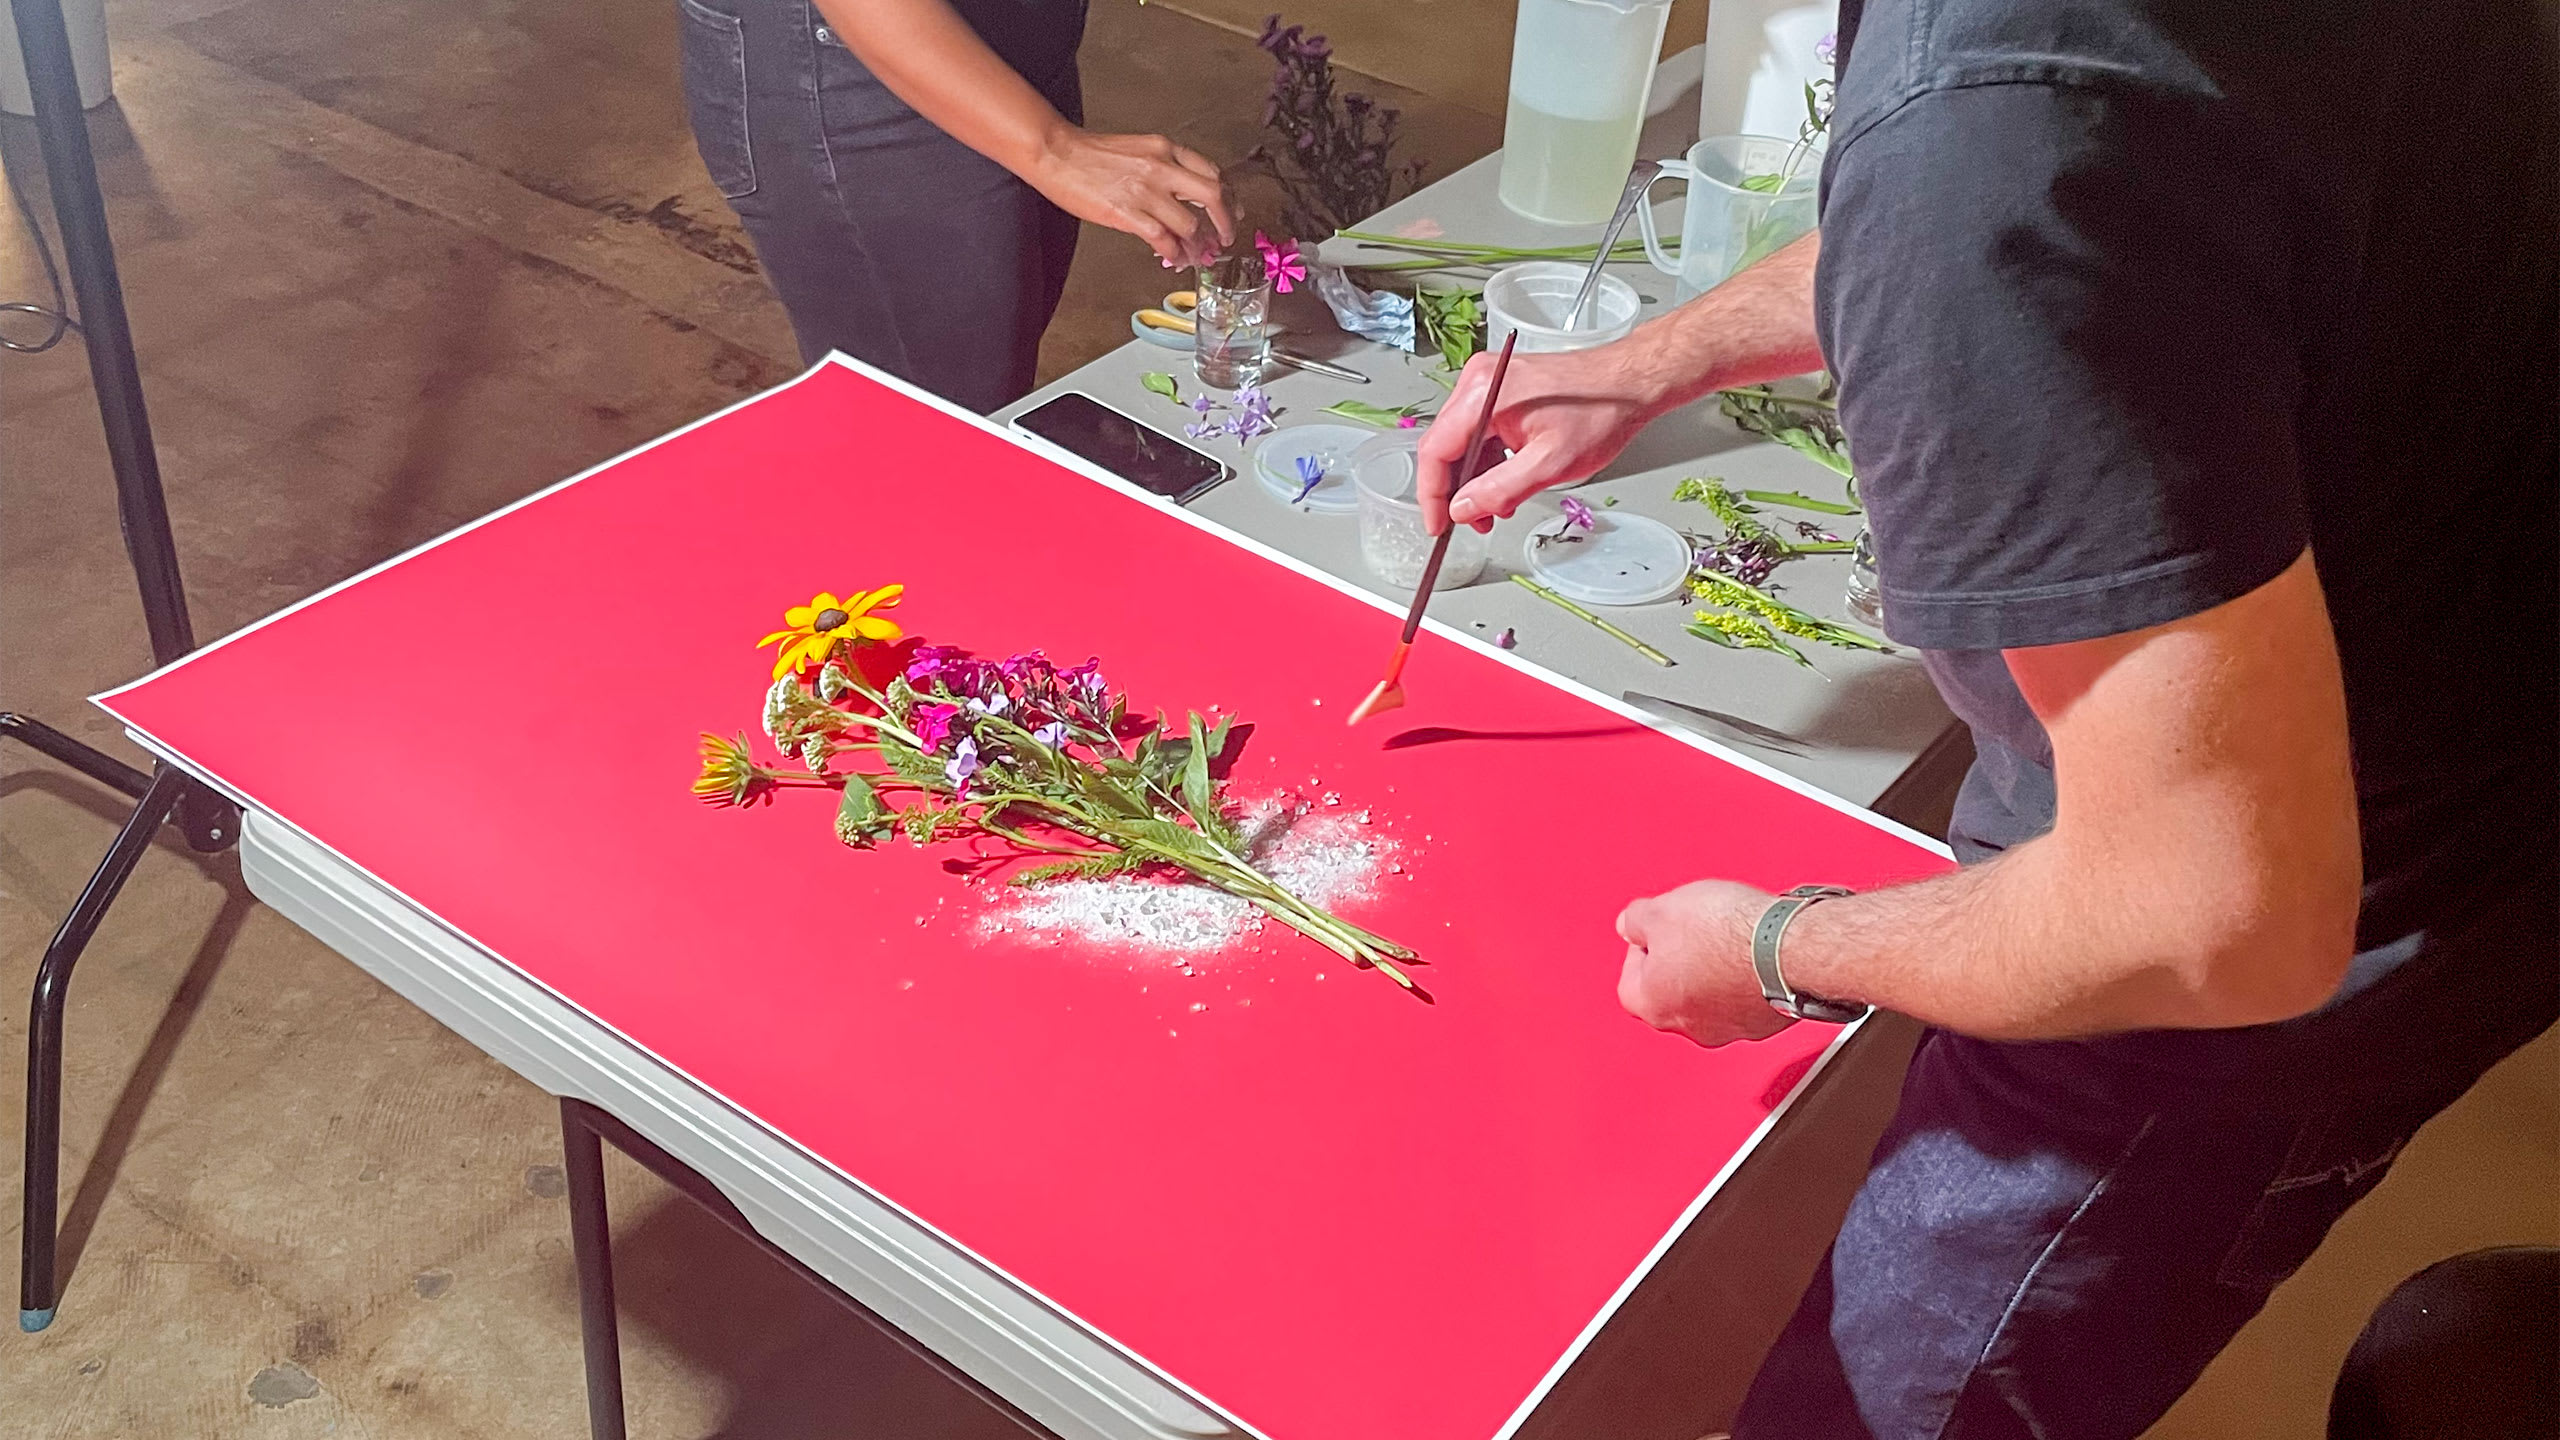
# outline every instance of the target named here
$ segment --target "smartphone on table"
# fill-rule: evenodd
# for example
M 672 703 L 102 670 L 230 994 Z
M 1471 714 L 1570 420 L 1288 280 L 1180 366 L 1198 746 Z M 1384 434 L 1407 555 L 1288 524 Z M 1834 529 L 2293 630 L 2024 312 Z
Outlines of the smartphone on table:
M 1069 391 L 1015 417 L 1010 423 L 1080 456 L 1155 495 L 1183 504 L 1232 476 L 1233 470 L 1217 459 L 1084 394 Z

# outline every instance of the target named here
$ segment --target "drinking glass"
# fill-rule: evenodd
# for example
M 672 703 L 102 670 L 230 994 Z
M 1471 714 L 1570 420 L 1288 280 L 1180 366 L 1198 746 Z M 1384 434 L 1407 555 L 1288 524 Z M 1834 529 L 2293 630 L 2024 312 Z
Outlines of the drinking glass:
M 1260 254 L 1226 255 L 1199 270 L 1196 288 L 1194 369 L 1200 383 L 1213 389 L 1232 390 L 1259 383 L 1268 368 L 1271 343 L 1267 319 L 1273 287 Z
M 1852 617 L 1869 626 L 1881 629 L 1883 624 L 1881 592 L 1875 554 L 1870 531 L 1862 527 L 1853 539 L 1851 572 L 1847 587 L 1846 608 Z

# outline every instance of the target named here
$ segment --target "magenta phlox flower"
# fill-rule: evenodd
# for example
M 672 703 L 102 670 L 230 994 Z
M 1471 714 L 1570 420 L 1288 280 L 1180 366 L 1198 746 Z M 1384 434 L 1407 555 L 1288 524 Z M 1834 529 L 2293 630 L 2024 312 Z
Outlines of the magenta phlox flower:
M 965 653 L 956 647 L 941 645 L 928 645 L 917 648 L 904 672 L 905 678 L 913 685 L 929 684 L 955 663 L 965 663 Z
M 969 781 L 982 767 L 975 738 L 963 737 L 944 768 L 946 779 L 956 789 L 965 792 Z
M 1253 242 L 1263 258 L 1265 269 L 1277 292 L 1286 294 L 1308 279 L 1308 271 L 1299 245 L 1295 238 L 1275 243 L 1264 232 L 1256 231 Z
M 1419 429 L 1422 423 L 1419 417 L 1411 415 L 1407 415 L 1397 418 L 1397 429 Z
M 961 712 L 957 706 L 936 702 L 927 701 L 916 704 L 911 713 L 911 727 L 923 748 L 929 751 L 938 750 L 948 736 L 953 723 Z
M 1576 498 L 1560 497 L 1560 506 L 1565 520 L 1569 525 L 1590 532 L 1595 526 L 1595 515 L 1589 506 Z

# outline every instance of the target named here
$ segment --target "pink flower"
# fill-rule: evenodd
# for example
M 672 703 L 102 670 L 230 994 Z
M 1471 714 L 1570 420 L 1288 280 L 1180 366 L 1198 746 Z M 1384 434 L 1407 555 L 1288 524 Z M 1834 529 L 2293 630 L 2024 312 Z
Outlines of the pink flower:
M 960 712 L 958 707 L 936 702 L 917 703 L 912 712 L 913 730 L 924 749 L 930 751 L 939 749 Z
M 1418 417 L 1410 415 L 1398 417 L 1397 428 L 1402 429 L 1409 429 L 1420 428 L 1421 422 Z
M 1298 244 L 1294 239 L 1276 243 L 1272 241 L 1262 231 L 1256 231 L 1254 243 L 1263 257 L 1266 271 L 1279 293 L 1290 293 L 1296 284 L 1303 283 L 1309 275 Z

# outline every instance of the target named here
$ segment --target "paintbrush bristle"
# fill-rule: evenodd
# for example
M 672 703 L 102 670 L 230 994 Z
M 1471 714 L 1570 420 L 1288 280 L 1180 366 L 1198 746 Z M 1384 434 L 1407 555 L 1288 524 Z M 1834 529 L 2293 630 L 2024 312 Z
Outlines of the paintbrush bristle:
M 1349 726 L 1356 726 L 1371 715 L 1399 708 L 1405 703 L 1401 685 L 1392 680 L 1383 680 L 1353 710 L 1345 723 Z

